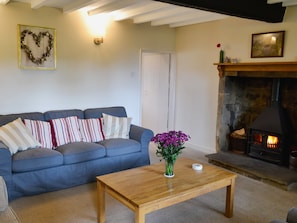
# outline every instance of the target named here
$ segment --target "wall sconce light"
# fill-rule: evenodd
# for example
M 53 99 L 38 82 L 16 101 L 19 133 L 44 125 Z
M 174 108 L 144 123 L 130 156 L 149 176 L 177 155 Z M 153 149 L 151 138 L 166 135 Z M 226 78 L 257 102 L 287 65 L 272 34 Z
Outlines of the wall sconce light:
M 89 32 L 90 34 L 93 38 L 93 43 L 98 46 L 102 44 L 105 36 L 106 30 L 106 28 L 111 19 L 110 15 L 108 14 L 103 13 L 101 14 L 89 16 L 87 12 L 83 11 L 82 11 L 84 18 L 85 16 L 87 27 L 88 25 Z
M 95 38 L 94 39 L 94 43 L 95 45 L 99 45 L 103 43 L 103 37 L 97 37 Z

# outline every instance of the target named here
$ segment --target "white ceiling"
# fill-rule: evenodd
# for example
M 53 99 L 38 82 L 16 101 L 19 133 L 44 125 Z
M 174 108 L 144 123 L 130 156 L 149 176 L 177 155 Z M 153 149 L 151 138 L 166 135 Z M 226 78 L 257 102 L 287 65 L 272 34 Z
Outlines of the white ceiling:
M 150 22 L 152 26 L 164 25 L 168 25 L 171 27 L 177 27 L 223 19 L 229 17 L 226 15 L 204 11 L 196 9 L 183 7 L 151 0 L 0 0 L 0 3 L 7 4 L 12 1 L 29 3 L 32 9 L 37 9 L 45 6 L 59 8 L 65 13 L 70 13 L 82 9 L 87 10 L 89 15 L 93 15 L 103 13 L 110 13 L 115 21 L 119 21 L 128 19 L 132 19 L 134 23 L 141 23 Z M 282 2 L 283 6 L 297 5 L 297 0 L 267 0 L 267 4 L 272 4 Z
M 150 0 L 9 0 L 4 0 L 12 3 L 12 1 L 29 3 L 32 9 L 37 9 L 43 7 L 43 6 L 59 8 L 65 13 L 70 13 L 82 9 L 87 10 L 89 15 L 93 15 L 103 13 L 112 13 L 114 21 L 118 21 L 128 19 L 132 19 L 134 23 L 141 23 L 150 22 L 152 26 L 167 25 L 171 27 L 176 27 L 222 19 L 223 19 L 229 16 L 190 8 L 188 8 L 174 5 Z
M 282 7 L 283 5 L 284 7 L 297 5 L 297 0 L 267 0 L 267 3 L 270 4 L 278 3 L 282 3 Z

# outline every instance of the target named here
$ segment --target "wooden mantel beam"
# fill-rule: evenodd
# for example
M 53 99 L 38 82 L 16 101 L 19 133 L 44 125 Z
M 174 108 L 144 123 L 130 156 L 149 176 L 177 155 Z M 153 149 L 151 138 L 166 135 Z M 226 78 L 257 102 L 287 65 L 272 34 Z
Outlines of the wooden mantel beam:
M 297 62 L 293 61 L 295 62 L 259 62 L 237 63 L 214 63 L 214 65 L 216 65 L 219 72 L 219 77 L 231 76 L 252 77 L 274 77 L 293 78 L 297 78 Z

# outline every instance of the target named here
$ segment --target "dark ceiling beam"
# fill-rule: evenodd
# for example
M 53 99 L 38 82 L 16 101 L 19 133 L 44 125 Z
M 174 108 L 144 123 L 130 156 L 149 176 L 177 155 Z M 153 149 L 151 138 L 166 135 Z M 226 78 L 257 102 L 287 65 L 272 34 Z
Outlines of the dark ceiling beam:
M 267 0 L 156 0 L 162 2 L 188 7 L 194 8 L 202 10 L 224 14 L 238 17 L 245 18 L 273 23 L 282 22 L 285 13 L 286 7 L 282 7 L 282 3 L 271 4 L 267 4 Z

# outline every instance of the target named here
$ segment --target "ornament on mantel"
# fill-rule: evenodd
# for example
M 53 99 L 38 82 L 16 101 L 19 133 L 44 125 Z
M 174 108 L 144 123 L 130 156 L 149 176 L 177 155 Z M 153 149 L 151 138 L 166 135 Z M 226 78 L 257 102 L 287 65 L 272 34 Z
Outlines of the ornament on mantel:
M 217 49 L 218 47 L 220 49 L 219 54 L 219 63 L 224 63 L 224 51 L 221 47 L 221 45 L 219 42 L 217 45 Z

